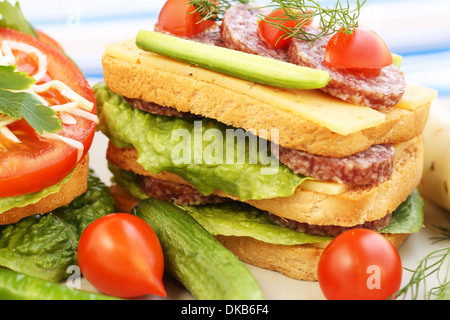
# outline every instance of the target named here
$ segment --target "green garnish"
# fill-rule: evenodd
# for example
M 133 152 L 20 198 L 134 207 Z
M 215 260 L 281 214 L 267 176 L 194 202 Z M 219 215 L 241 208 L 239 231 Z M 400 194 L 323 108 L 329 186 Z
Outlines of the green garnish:
M 430 300 L 433 298 L 437 300 L 450 300 L 450 247 L 448 246 L 433 251 L 420 260 L 416 269 L 412 270 L 413 269 L 403 268 L 407 271 L 412 272 L 411 280 L 402 288 L 396 293 L 396 298 L 405 298 L 409 292 L 412 300 L 418 300 L 421 290 L 423 291 L 423 300 Z M 450 241 L 450 227 L 435 226 L 441 231 L 441 237 L 430 238 L 435 242 L 446 241 Z M 427 281 L 431 276 L 435 276 L 438 283 L 435 287 L 429 288 Z
M 35 79 L 31 77 L 25 72 L 15 72 L 17 66 L 0 66 L 0 113 L 4 114 L 14 119 L 19 119 L 24 118 L 30 125 L 34 129 L 41 134 L 45 131 L 51 133 L 57 132 L 62 129 L 61 120 L 55 117 L 56 113 L 54 110 L 44 105 L 33 95 L 27 92 L 18 92 L 9 90 L 27 90 L 35 83 Z
M 348 0 L 345 6 L 338 0 L 334 7 L 322 7 L 318 1 L 308 0 L 272 0 L 269 4 L 263 7 L 275 10 L 282 8 L 286 13 L 286 18 L 279 19 L 278 23 L 264 15 L 260 15 L 261 18 L 276 28 L 284 31 L 290 37 L 296 38 L 313 43 L 320 38 L 339 32 L 343 32 L 347 34 L 352 34 L 355 28 L 358 27 L 358 20 L 361 9 L 367 0 L 361 2 L 356 0 L 356 8 L 352 8 Z M 201 13 L 205 20 L 213 20 L 220 21 L 223 17 L 224 12 L 234 3 L 249 3 L 249 1 L 226 1 L 192 0 L 189 3 L 195 6 L 197 12 Z M 319 25 L 321 32 L 317 34 L 308 32 L 302 29 L 307 22 L 316 17 L 319 19 Z M 287 20 L 293 20 L 299 22 L 295 28 L 287 28 L 283 25 Z
M 202 21 L 206 20 L 221 21 L 225 13 L 234 3 L 247 4 L 251 1 L 247 0 L 222 0 L 218 1 L 202 0 L 191 0 L 188 5 L 194 5 L 195 11 L 189 12 L 192 14 L 198 12 L 202 15 L 203 19 Z
M 0 1 L 0 27 L 13 29 L 37 37 L 37 35 L 31 24 L 27 21 L 22 12 L 20 6 L 17 1 L 14 6 L 6 0 L 4 1 Z
M 33 94 L 21 91 L 32 88 L 30 87 L 36 83 L 35 79 L 30 76 L 25 72 L 16 72 L 17 66 L 0 66 L 0 114 L 4 114 L 14 119 L 20 119 L 24 118 L 30 125 L 34 129 L 41 135 L 44 131 L 54 133 L 62 129 L 61 120 L 55 117 L 57 112 L 42 104 Z M 18 2 L 13 5 L 7 1 L 0 1 L 0 27 L 13 29 L 37 37 L 37 35 L 31 24 L 27 21 L 22 12 Z
M 275 10 L 280 8 L 284 9 L 290 20 L 300 21 L 297 27 L 290 30 L 282 25 L 283 22 L 277 24 L 263 16 L 264 20 L 276 27 L 286 31 L 289 36 L 295 38 L 313 43 L 320 38 L 340 32 L 348 34 L 352 34 L 356 27 L 358 27 L 358 20 L 362 6 L 368 1 L 364 0 L 361 4 L 359 0 L 355 0 L 356 8 L 352 9 L 348 0 L 345 6 L 338 0 L 334 7 L 322 7 L 319 2 L 311 0 L 273 0 L 269 6 Z M 317 34 L 307 32 L 301 28 L 307 21 L 315 17 L 319 18 L 319 25 L 321 32 Z

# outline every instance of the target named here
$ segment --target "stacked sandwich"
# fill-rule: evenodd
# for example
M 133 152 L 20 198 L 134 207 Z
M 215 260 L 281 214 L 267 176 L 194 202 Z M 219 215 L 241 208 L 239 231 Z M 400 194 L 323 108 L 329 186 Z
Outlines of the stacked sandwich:
M 125 40 L 107 46 L 103 58 L 105 84 L 99 84 L 94 88 L 100 111 L 100 129 L 110 140 L 107 157 L 115 182 L 111 189 L 121 210 L 128 211 L 141 199 L 153 197 L 169 201 L 191 213 L 202 225 L 245 262 L 264 268 L 278 271 L 292 278 L 312 281 L 317 280 L 317 264 L 322 251 L 332 237 L 352 228 L 366 228 L 382 232 L 398 248 L 410 233 L 418 232 L 422 225 L 421 198 L 415 190 L 420 182 L 423 166 L 423 151 L 421 137 L 435 92 L 421 87 L 406 84 L 400 70 L 393 64 L 383 68 L 378 75 L 369 77 L 339 70 L 317 64 L 314 55 L 325 53 L 314 48 L 323 47 L 331 38 L 323 38 L 311 48 L 296 38 L 282 56 L 277 50 L 263 50 L 269 46 L 258 37 L 257 10 L 237 5 L 226 12 L 219 34 L 214 26 L 202 32 L 202 36 L 191 38 L 169 35 L 162 25 L 157 26 L 158 33 L 141 31 L 137 39 Z M 198 66 L 197 62 L 181 61 L 157 48 L 172 41 L 186 52 L 191 44 L 206 56 L 217 55 L 219 59 L 239 49 L 239 54 L 271 60 L 285 60 L 279 62 L 327 73 L 330 77 L 313 84 L 317 89 L 288 89 L 265 84 Z M 220 42 L 220 50 L 210 54 L 211 44 Z M 267 51 L 278 56 L 267 57 Z

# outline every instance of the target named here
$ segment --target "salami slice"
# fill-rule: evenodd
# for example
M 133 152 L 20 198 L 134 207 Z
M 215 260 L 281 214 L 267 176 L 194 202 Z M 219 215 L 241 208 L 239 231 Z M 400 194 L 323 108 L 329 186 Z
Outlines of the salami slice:
M 141 190 L 150 197 L 161 199 L 173 202 L 179 205 L 192 205 L 213 204 L 217 204 L 231 201 L 230 199 L 217 196 L 216 195 L 204 196 L 196 189 L 190 186 L 176 183 L 171 181 L 165 181 L 148 176 L 139 176 Z
M 349 230 L 361 228 L 375 231 L 379 231 L 387 227 L 392 221 L 392 214 L 388 214 L 384 217 L 378 220 L 366 222 L 362 224 L 350 227 L 334 226 L 321 226 L 308 224 L 276 216 L 272 214 L 269 214 L 270 219 L 275 223 L 283 227 L 299 232 L 311 235 L 314 235 L 330 237 L 335 237 Z
M 198 42 L 206 44 L 211 45 L 222 47 L 226 47 L 225 46 L 221 38 L 220 32 L 220 28 L 218 26 L 214 26 L 192 37 L 179 37 L 182 38 L 187 39 Z M 168 32 L 163 29 L 158 25 L 154 25 L 154 31 L 157 32 L 173 35 L 169 32 Z
M 279 146 L 279 160 L 297 174 L 299 174 L 320 180 L 353 185 L 372 185 L 384 182 L 392 175 L 394 166 L 395 148 L 390 144 L 388 145 L 377 145 L 373 146 L 366 151 L 344 158 L 335 158 L 313 155 L 299 150 L 289 149 Z
M 367 106 L 377 110 L 382 110 L 396 105 L 404 94 L 406 83 L 404 75 L 398 68 L 393 65 L 383 68 L 378 76 L 369 78 L 347 71 L 329 67 L 323 64 L 326 47 L 332 35 L 320 38 L 312 46 L 308 42 L 297 39 L 293 40 L 289 48 L 288 54 L 290 62 L 299 65 L 324 70 L 330 73 L 331 80 L 327 87 L 323 88 L 322 90 L 333 96 L 353 104 Z M 314 33 L 318 31 L 317 27 L 306 27 L 308 32 Z
M 281 49 L 275 49 L 268 44 L 259 36 L 258 25 L 259 14 L 268 14 L 268 11 L 263 9 L 255 9 L 248 5 L 236 5 L 227 10 L 224 16 L 221 27 L 221 34 L 222 40 L 227 48 L 244 52 L 276 59 L 284 61 L 288 61 L 287 50 Z

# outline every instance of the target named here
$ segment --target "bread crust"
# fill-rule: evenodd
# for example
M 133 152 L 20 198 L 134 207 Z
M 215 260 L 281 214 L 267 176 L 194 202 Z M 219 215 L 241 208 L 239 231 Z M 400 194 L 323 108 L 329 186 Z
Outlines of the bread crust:
M 294 279 L 306 281 L 317 281 L 317 270 L 319 261 L 324 249 L 329 242 L 321 243 L 317 245 L 312 245 L 308 244 L 291 246 L 270 244 L 259 241 L 250 237 L 242 237 L 224 236 L 220 235 L 215 237 L 241 260 L 246 263 L 265 269 L 272 271 L 276 271 L 284 275 Z M 120 186 L 112 185 L 109 190 L 113 196 L 120 211 L 130 213 L 139 200 L 130 195 L 127 191 Z M 397 249 L 402 245 L 410 234 L 383 234 Z
M 265 269 L 278 272 L 294 279 L 308 281 L 318 281 L 317 270 L 320 258 L 325 248 L 306 244 L 290 246 L 270 244 L 259 241 L 249 237 L 232 237 L 218 236 L 217 239 L 241 260 L 246 263 Z M 385 237 L 398 249 L 409 235 L 407 234 L 384 234 Z
M 332 196 L 298 188 L 293 196 L 281 198 L 246 201 L 251 205 L 259 209 L 264 210 L 281 217 L 305 223 L 321 226 L 335 226 L 350 227 L 362 224 L 368 221 L 378 220 L 393 212 L 414 190 L 419 185 L 423 168 L 423 147 L 421 138 L 417 137 L 409 142 L 406 148 L 402 149 L 396 156 L 394 164 L 394 172 L 390 179 L 375 186 L 366 186 L 356 187 L 341 194 Z M 137 151 L 133 149 L 122 149 L 115 147 L 110 141 L 107 152 L 107 161 L 122 169 L 133 172 L 138 175 L 151 176 L 162 180 L 191 185 L 183 179 L 175 174 L 165 172 L 155 175 L 148 172 L 137 162 Z M 235 197 L 229 195 L 218 189 L 215 194 L 219 196 L 240 200 Z
M 344 157 L 364 151 L 375 144 L 397 143 L 407 141 L 421 134 L 425 126 L 430 108 L 430 103 L 414 110 L 393 108 L 383 111 L 386 115 L 386 121 L 378 126 L 345 136 L 337 134 L 317 124 L 238 92 L 209 82 L 198 80 L 188 76 L 183 76 L 170 72 L 160 70 L 136 63 L 131 63 L 105 54 L 103 58 L 104 78 L 106 84 L 112 91 L 128 98 L 143 100 L 174 108 L 182 112 L 190 112 L 212 118 L 229 125 L 247 130 L 278 129 L 280 146 L 305 151 L 312 154 L 336 157 Z
M 37 214 L 44 214 L 50 212 L 55 209 L 69 204 L 77 197 L 87 191 L 87 180 L 89 173 L 89 158 L 87 155 L 78 165 L 75 170 L 71 179 L 61 186 L 60 192 L 53 194 L 41 199 L 37 203 L 29 205 L 25 207 L 17 207 L 0 214 L 0 225 L 4 225 L 16 223 L 26 217 Z

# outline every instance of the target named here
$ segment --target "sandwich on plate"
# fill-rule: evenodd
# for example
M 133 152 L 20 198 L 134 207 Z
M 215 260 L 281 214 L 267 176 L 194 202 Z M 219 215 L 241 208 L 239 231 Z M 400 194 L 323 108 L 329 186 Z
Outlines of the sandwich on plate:
M 96 100 L 92 89 L 78 67 L 68 58 L 59 44 L 45 33 L 35 30 L 23 16 L 18 3 L 14 6 L 5 1 L 0 3 L 1 18 L 0 23 L 0 225 L 12 224 L 28 216 L 47 213 L 67 204 L 86 191 L 89 168 L 88 152 L 92 143 L 98 120 L 96 112 Z
M 422 201 L 416 189 L 422 176 L 423 162 L 422 134 L 436 91 L 407 83 L 400 67 L 401 57 L 391 53 L 382 39 L 374 32 L 346 19 L 324 23 L 329 12 L 337 16 L 343 12 L 354 19 L 359 13 L 359 5 L 353 10 L 279 6 L 279 0 L 266 7 L 218 0 L 205 5 L 205 1 L 168 0 L 162 9 L 155 30 L 141 30 L 136 38 L 121 40 L 106 47 L 103 57 L 104 82 L 94 86 L 100 117 L 100 129 L 110 139 L 106 157 L 115 182 L 111 189 L 120 209 L 129 212 L 139 200 L 151 197 L 166 200 L 184 209 L 243 261 L 266 269 L 278 271 L 292 278 L 311 281 L 317 280 L 317 265 L 322 251 L 333 237 L 353 228 L 366 228 L 381 232 L 398 248 L 409 234 L 420 231 L 423 222 Z

